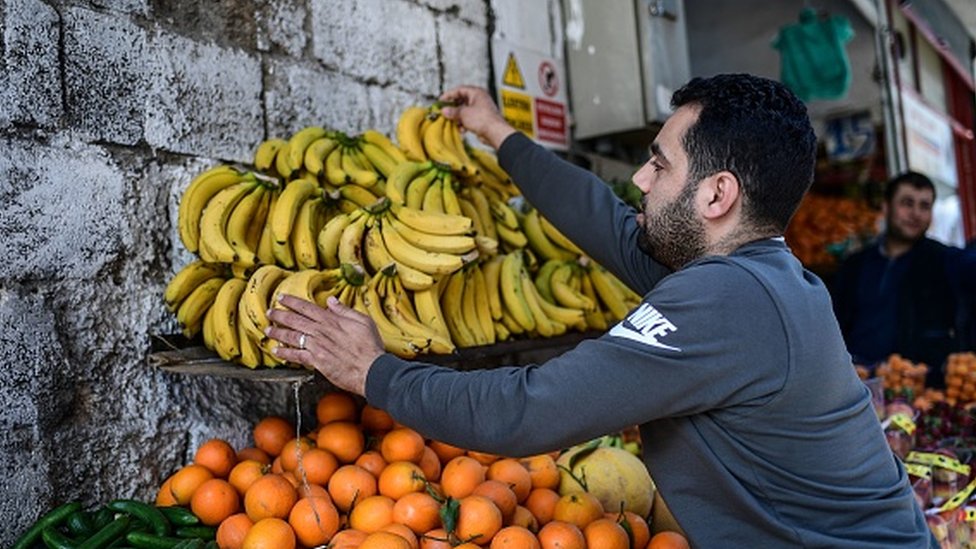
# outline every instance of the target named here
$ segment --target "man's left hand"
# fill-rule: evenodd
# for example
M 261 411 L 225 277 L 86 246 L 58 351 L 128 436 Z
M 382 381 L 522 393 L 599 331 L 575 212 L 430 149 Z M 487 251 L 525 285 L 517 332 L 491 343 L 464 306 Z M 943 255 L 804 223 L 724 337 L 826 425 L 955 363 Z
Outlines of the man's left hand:
M 305 300 L 289 295 L 283 295 L 278 302 L 287 309 L 272 309 L 267 316 L 273 324 L 264 333 L 280 343 L 274 350 L 275 356 L 286 361 L 315 369 L 339 388 L 364 396 L 367 373 L 375 359 L 384 354 L 383 343 L 373 321 L 368 317 L 344 305 L 336 298 L 330 297 L 325 308 Z

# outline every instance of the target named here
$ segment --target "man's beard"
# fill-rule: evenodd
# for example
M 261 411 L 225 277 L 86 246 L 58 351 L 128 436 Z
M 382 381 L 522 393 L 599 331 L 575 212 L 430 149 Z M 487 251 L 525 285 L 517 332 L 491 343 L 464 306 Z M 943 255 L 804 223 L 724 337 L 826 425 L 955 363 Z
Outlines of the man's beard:
M 904 244 L 913 244 L 922 239 L 925 235 L 925 231 L 922 231 L 916 234 L 911 235 L 906 233 L 901 227 L 893 223 L 889 217 L 886 221 L 886 238 L 891 241 Z
M 656 212 L 651 212 L 647 204 L 647 194 L 644 198 L 644 219 L 638 237 L 638 247 L 657 261 L 674 270 L 678 270 L 690 262 L 704 255 L 707 247 L 705 231 L 703 223 L 697 219 L 694 207 L 694 196 L 699 183 L 688 182 L 673 201 L 658 208 Z

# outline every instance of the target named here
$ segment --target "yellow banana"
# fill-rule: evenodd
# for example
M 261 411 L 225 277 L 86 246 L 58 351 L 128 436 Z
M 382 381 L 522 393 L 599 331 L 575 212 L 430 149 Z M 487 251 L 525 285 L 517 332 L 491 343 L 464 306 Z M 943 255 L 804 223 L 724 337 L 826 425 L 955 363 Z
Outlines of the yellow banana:
M 202 213 L 211 199 L 222 190 L 232 185 L 237 184 L 244 180 L 246 175 L 229 166 L 222 165 L 206 171 L 194 178 L 182 195 L 178 209 L 178 227 L 181 240 L 188 251 L 195 253 L 199 250 L 200 221 Z
M 384 310 L 391 321 L 404 333 L 412 336 L 424 338 L 430 341 L 429 352 L 441 354 L 449 354 L 455 350 L 455 346 L 451 341 L 449 335 L 443 336 L 433 328 L 420 322 L 413 305 L 402 285 L 395 275 L 384 276 L 384 289 L 380 296 L 383 301 Z
M 620 320 L 625 318 L 630 309 L 625 302 L 623 294 L 611 281 L 609 277 L 612 275 L 599 265 L 593 265 L 589 271 L 589 276 L 596 293 L 609 310 L 615 320 Z
M 228 220 L 236 206 L 259 184 L 250 179 L 223 189 L 212 198 L 204 211 L 200 221 L 201 258 L 210 262 L 231 263 L 240 260 L 234 248 L 228 240 L 227 230 Z
M 478 344 L 474 335 L 464 321 L 463 305 L 464 283 L 464 274 L 460 271 L 449 276 L 441 301 L 444 317 L 453 341 L 459 347 L 472 347 Z
M 290 165 L 290 143 L 285 143 L 278 151 L 278 152 L 275 156 L 275 170 L 280 177 L 286 180 L 290 178 L 294 171 Z
M 505 202 L 498 200 L 490 200 L 489 205 L 493 218 L 497 221 L 498 225 L 503 226 L 512 230 L 518 230 L 520 226 L 517 215 L 513 209 Z
M 524 331 L 532 331 L 536 329 L 536 321 L 527 301 L 521 282 L 522 261 L 520 252 L 512 252 L 505 256 L 501 265 L 500 284 L 502 299 L 506 310 Z
M 589 311 L 594 309 L 596 305 L 584 294 L 572 288 L 569 281 L 573 274 L 573 266 L 568 263 L 563 263 L 551 273 L 550 284 L 550 288 L 553 299 L 551 301 L 560 305 L 585 311 Z
M 475 208 L 482 222 L 484 232 L 480 234 L 498 241 L 498 237 L 491 211 L 488 198 L 483 190 L 477 187 L 469 187 L 467 190 L 467 196 Z
M 520 229 L 511 229 L 504 224 L 498 223 L 496 226 L 496 230 L 500 241 L 505 243 L 514 249 L 518 249 L 525 248 L 528 243 L 527 237 L 525 235 Z
M 444 194 L 443 189 L 444 183 L 443 179 L 437 179 L 432 182 L 424 196 L 422 207 L 422 211 L 429 213 L 445 214 L 443 198 Z
M 343 147 L 340 163 L 342 169 L 348 177 L 350 182 L 362 187 L 372 187 L 377 183 L 378 179 L 377 173 L 371 169 L 371 166 L 363 166 L 359 160 L 355 146 Z
M 331 218 L 317 236 L 316 242 L 320 263 L 327 268 L 335 268 L 339 266 L 338 254 L 339 240 L 344 229 L 348 226 L 352 219 L 352 214 L 339 213 Z
M 398 162 L 392 158 L 382 149 L 378 146 L 368 142 L 362 142 L 359 146 L 363 157 L 385 178 L 389 178 L 392 173 L 398 164 Z
M 432 234 L 449 235 L 468 234 L 472 227 L 472 221 L 464 216 L 456 216 L 426 212 L 391 203 L 390 212 L 403 223 L 419 231 Z
M 319 265 L 319 259 L 317 249 L 317 237 L 319 225 L 319 219 L 321 215 L 322 201 L 321 197 L 313 197 L 303 202 L 295 221 L 290 239 L 297 269 L 317 269 Z
M 372 282 L 361 288 L 360 297 L 367 313 L 374 322 L 380 334 L 384 344 L 384 348 L 388 351 L 401 356 L 412 357 L 427 350 L 431 344 L 429 339 L 410 335 L 405 333 L 386 316 L 381 305 L 381 301 Z
M 337 146 L 326 156 L 325 167 L 325 171 L 326 181 L 330 184 L 337 187 L 351 183 L 351 179 L 342 167 L 343 147 Z
M 481 218 L 478 212 L 472 202 L 466 198 L 458 196 L 457 201 L 462 215 L 471 219 L 472 219 L 474 231 L 476 235 L 485 235 L 485 229 Z
M 204 315 L 202 323 L 202 337 L 204 345 L 207 349 L 216 350 L 214 326 L 214 307 L 210 306 Z
M 272 138 L 264 141 L 260 144 L 255 151 L 253 159 L 253 163 L 256 169 L 263 172 L 269 171 L 274 164 L 275 157 L 278 152 L 288 141 L 278 138 Z
M 536 287 L 542 297 L 551 302 L 557 303 L 552 293 L 551 284 L 552 273 L 565 263 L 561 261 L 550 259 L 543 263 L 536 274 L 534 281 Z
M 489 339 L 482 329 L 477 310 L 477 295 L 475 285 L 469 269 L 463 272 L 464 287 L 462 295 L 462 316 L 464 324 L 467 328 L 473 337 L 476 345 L 486 345 Z
M 568 250 L 560 248 L 553 243 L 546 235 L 542 228 L 538 211 L 533 208 L 523 217 L 522 229 L 530 247 L 543 259 L 553 259 L 567 261 L 575 259 L 576 255 Z
M 362 266 L 363 262 L 362 253 L 362 244 L 368 220 L 368 216 L 364 215 L 351 222 L 342 232 L 340 236 L 337 252 L 337 256 L 340 265 L 347 264 Z
M 460 129 L 456 121 L 447 118 L 443 126 L 443 140 L 451 154 L 461 162 L 461 173 L 466 177 L 473 178 L 479 174 L 479 170 L 477 166 L 468 155 L 465 149 L 463 138 L 461 134 Z
M 271 305 L 269 301 L 272 294 L 280 282 L 288 276 L 290 272 L 275 265 L 264 265 L 257 269 L 248 281 L 241 299 L 241 313 L 238 319 L 256 342 L 264 348 L 264 342 L 267 338 L 264 331 L 270 324 L 266 314 Z
M 427 191 L 433 183 L 438 178 L 440 173 L 438 169 L 429 169 L 410 181 L 405 192 L 405 202 L 399 202 L 398 205 L 406 205 L 409 209 L 421 210 L 423 206 L 423 201 Z
M 239 301 L 238 306 L 237 327 L 238 325 L 238 339 L 240 351 L 240 355 L 237 360 L 241 364 L 246 367 L 253 369 L 263 365 L 261 350 L 257 343 L 246 329 L 242 320 L 242 306 Z
M 444 128 L 448 119 L 443 116 L 438 116 L 424 132 L 422 137 L 424 149 L 431 160 L 447 166 L 451 170 L 459 173 L 463 172 L 464 167 L 462 162 L 453 152 L 444 141 Z
M 388 251 L 383 241 L 380 226 L 386 221 L 378 218 L 365 232 L 363 248 L 367 266 L 375 273 L 381 271 L 386 268 L 395 263 L 395 261 Z
M 519 281 L 527 304 L 535 321 L 536 331 L 541 337 L 553 337 L 559 333 L 558 327 L 555 324 L 546 314 L 540 303 L 541 298 L 538 294 L 536 289 L 529 276 L 522 269 Z
M 290 273 L 280 281 L 272 294 L 271 306 L 276 309 L 287 309 L 279 303 L 281 296 L 288 295 L 311 302 L 315 302 L 315 293 L 325 285 L 334 285 L 341 276 L 339 269 L 335 269 L 323 271 L 315 269 L 307 269 L 296 272 Z
M 512 334 L 504 324 L 499 321 L 494 321 L 493 324 L 496 335 L 496 340 L 504 342 L 510 339 Z
M 183 329 L 183 333 L 188 339 L 192 339 L 201 329 L 204 316 L 213 303 L 215 298 L 225 279 L 219 277 L 206 280 L 194 289 L 179 306 L 176 313 L 177 319 Z
M 455 254 L 464 254 L 476 249 L 475 239 L 466 235 L 440 235 L 421 232 L 407 225 L 391 215 L 387 215 L 383 221 L 389 224 L 409 243 L 419 248 L 431 251 Z
M 526 333 L 526 331 L 512 316 L 510 312 L 506 309 L 503 313 L 501 322 L 512 334 L 519 335 Z
M 303 166 L 309 173 L 317 177 L 323 174 L 325 167 L 325 162 L 328 155 L 340 145 L 338 141 L 327 136 L 323 136 L 310 143 L 305 150 L 303 160 Z
M 431 162 L 404 162 L 396 166 L 392 171 L 387 180 L 386 195 L 390 200 L 399 204 L 404 204 L 406 200 L 406 191 L 408 186 L 413 180 L 432 167 Z
M 511 177 L 499 165 L 496 156 L 489 152 L 476 147 L 468 147 L 467 151 L 470 157 L 479 165 L 483 168 L 482 173 L 487 172 L 502 184 L 511 184 Z
M 247 284 L 245 280 L 234 278 L 225 282 L 218 292 L 211 310 L 214 314 L 213 322 L 214 340 L 214 349 L 223 360 L 232 361 L 241 354 L 241 349 L 237 315 L 241 297 Z
M 433 286 L 413 292 L 413 301 L 418 320 L 422 324 L 431 328 L 441 337 L 450 340 L 451 336 L 442 310 L 437 288 Z
M 318 126 L 310 126 L 302 129 L 295 133 L 288 142 L 288 166 L 293 172 L 303 168 L 305 153 L 310 144 L 318 139 L 326 136 L 327 132 L 325 128 Z
M 453 178 L 450 173 L 444 175 L 442 186 L 443 195 L 442 202 L 445 213 L 459 216 L 463 215 L 458 201 L 458 197 L 454 188 Z
M 583 251 L 564 235 L 547 219 L 543 216 L 539 214 L 539 221 L 542 229 L 546 236 L 557 246 L 569 251 L 575 255 L 582 255 Z
M 275 258 L 272 247 L 273 238 L 271 228 L 271 222 L 274 210 L 277 204 L 280 191 L 274 189 L 271 194 L 267 213 L 262 224 L 260 235 L 256 250 L 256 255 L 258 263 L 263 264 L 274 264 Z
M 256 261 L 256 245 L 252 246 L 253 239 L 249 241 L 249 237 L 254 238 L 252 228 L 257 225 L 257 215 L 263 204 L 266 204 L 267 190 L 264 185 L 258 184 L 247 195 L 242 198 L 229 214 L 226 225 L 226 239 L 237 257 L 236 262 L 244 266 L 254 265 Z
M 268 189 L 266 188 L 261 201 L 254 213 L 246 230 L 243 247 L 251 251 L 254 256 L 254 263 L 260 262 L 260 258 L 257 254 L 259 247 L 262 235 L 266 226 L 271 207 L 274 202 L 274 196 L 279 192 L 275 189 Z M 244 257 L 246 253 L 238 249 L 238 254 Z
M 383 239 L 390 254 L 393 258 L 407 266 L 433 276 L 446 275 L 458 270 L 463 266 L 464 260 L 460 255 L 429 251 L 419 248 L 408 242 L 389 224 L 383 224 L 381 227 Z
M 479 324 L 481 333 L 486 337 L 488 345 L 496 342 L 496 337 L 491 309 L 489 301 L 490 297 L 487 286 L 486 278 L 480 266 L 475 265 L 470 272 L 470 276 L 473 281 L 474 297 L 474 303 L 476 311 L 476 317 Z
M 580 291 L 593 305 L 592 309 L 585 311 L 585 317 L 588 327 L 598 330 L 604 331 L 608 329 L 609 325 L 603 311 L 599 308 L 599 301 L 589 276 L 585 271 L 580 275 L 581 289 Z
M 415 161 L 424 161 L 428 159 L 424 149 L 422 141 L 422 135 L 420 131 L 421 124 L 425 118 L 427 113 L 427 109 L 417 106 L 411 106 L 404 110 L 398 120 L 396 131 L 397 142 L 408 160 Z
M 390 139 L 385 135 L 374 129 L 368 129 L 362 135 L 363 141 L 372 145 L 380 149 L 397 164 L 408 161 L 406 157 L 400 149 L 396 147 Z
M 270 217 L 272 244 L 272 250 L 277 261 L 287 268 L 294 268 L 294 262 L 289 241 L 296 217 L 303 203 L 319 191 L 318 183 L 310 177 L 306 177 L 289 182 L 281 193 Z
M 495 256 L 490 260 L 481 264 L 481 269 L 484 275 L 485 286 L 488 297 L 489 310 L 493 320 L 500 320 L 503 312 L 502 300 L 500 290 L 500 275 L 502 263 L 504 259 L 502 256 Z
M 380 198 L 369 190 L 361 186 L 353 184 L 347 184 L 339 187 L 330 197 L 334 199 L 343 199 L 353 203 L 362 208 L 367 208 L 374 205 Z
M 182 301 L 195 289 L 205 281 L 220 276 L 224 271 L 218 266 L 197 260 L 188 264 L 175 274 L 168 284 L 164 292 L 164 300 L 169 310 L 175 312 Z

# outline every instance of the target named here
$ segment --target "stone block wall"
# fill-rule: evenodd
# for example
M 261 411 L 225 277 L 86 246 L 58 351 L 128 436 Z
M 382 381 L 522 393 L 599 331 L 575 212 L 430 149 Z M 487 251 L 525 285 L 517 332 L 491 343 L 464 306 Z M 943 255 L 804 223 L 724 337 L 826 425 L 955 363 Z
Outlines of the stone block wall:
M 432 101 L 442 90 L 460 83 L 489 84 L 490 0 L 237 0 L 0 0 L 0 275 L 0 444 L 0 458 L 9 468 L 0 478 L 0 546 L 8 546 L 35 517 L 54 505 L 74 498 L 91 505 L 119 497 L 150 499 L 163 478 L 188 461 L 200 442 L 218 436 L 240 447 L 250 444 L 250 428 L 262 415 L 294 415 L 296 399 L 307 409 L 328 386 L 323 380 L 302 386 L 170 374 L 152 370 L 146 363 L 153 334 L 175 333 L 178 327 L 160 299 L 168 277 L 191 259 L 175 235 L 175 211 L 181 193 L 194 175 L 220 162 L 248 162 L 256 145 L 266 137 L 285 136 L 311 123 L 355 133 L 371 127 L 389 133 L 405 105 Z

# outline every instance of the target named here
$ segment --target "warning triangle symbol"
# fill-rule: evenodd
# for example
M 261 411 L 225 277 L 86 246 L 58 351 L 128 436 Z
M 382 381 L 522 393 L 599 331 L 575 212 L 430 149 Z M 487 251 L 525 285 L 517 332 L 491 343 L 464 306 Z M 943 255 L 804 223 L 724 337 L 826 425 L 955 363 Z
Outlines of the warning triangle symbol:
M 502 82 L 504 85 L 521 89 L 525 89 L 525 84 L 513 53 L 509 53 L 507 60 Z

